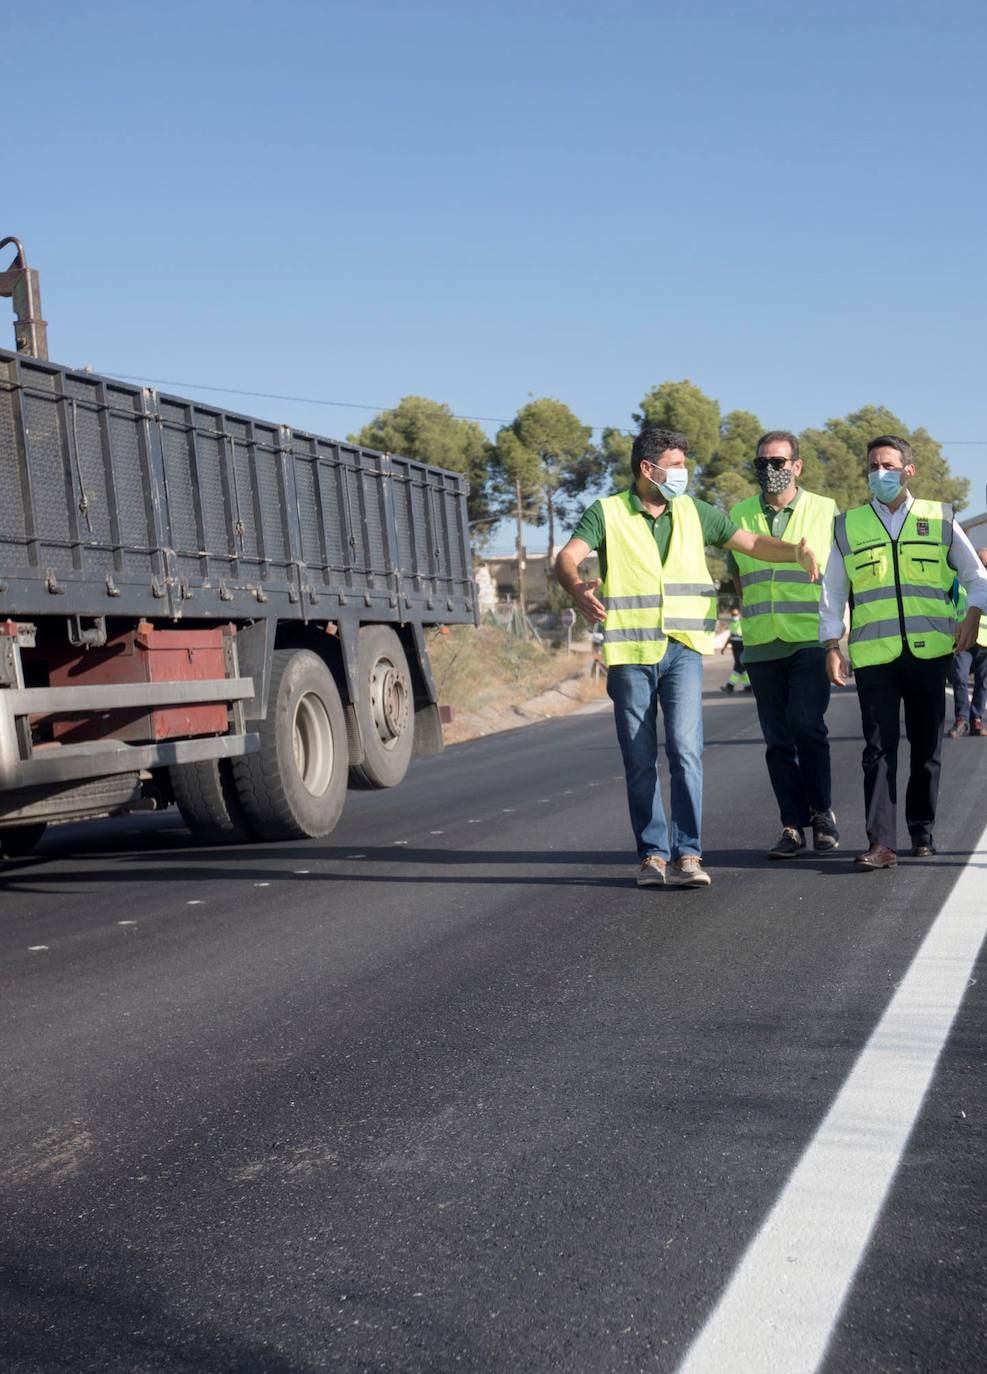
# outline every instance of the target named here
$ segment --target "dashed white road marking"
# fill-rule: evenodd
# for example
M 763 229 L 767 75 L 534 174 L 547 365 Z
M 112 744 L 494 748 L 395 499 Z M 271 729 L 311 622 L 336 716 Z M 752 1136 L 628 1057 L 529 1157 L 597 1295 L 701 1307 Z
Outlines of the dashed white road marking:
M 28 947 L 29 952 L 40 952 L 49 950 L 50 947 L 46 945 L 37 945 Z
M 743 1256 L 719 1302 L 681 1364 L 677 1374 L 762 1374 L 766 1370 L 811 1374 L 818 1369 L 885 1200 L 971 976 L 971 971 L 987 932 L 987 904 L 982 897 L 987 868 L 987 828 L 932 926 L 893 998 L 765 1222 Z
M 355 853 L 344 856 L 348 859 L 362 859 L 367 857 L 365 853 Z
M 121 926 L 136 926 L 138 921 L 134 920 L 121 920 L 116 923 Z
M 191 899 L 186 903 L 191 906 L 196 906 L 202 904 L 202 899 Z
M 429 833 L 432 835 L 440 835 L 444 834 L 444 830 L 431 830 Z
M 254 883 L 254 886 L 258 888 L 265 888 L 270 886 L 272 884 L 268 881 L 259 881 Z
M 307 875 L 312 871 L 306 869 L 304 870 L 295 870 L 293 871 L 295 875 Z

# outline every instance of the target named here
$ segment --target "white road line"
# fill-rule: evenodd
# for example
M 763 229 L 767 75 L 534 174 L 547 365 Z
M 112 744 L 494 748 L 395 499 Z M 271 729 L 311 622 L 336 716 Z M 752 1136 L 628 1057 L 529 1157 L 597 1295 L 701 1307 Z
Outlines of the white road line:
M 741 1260 L 721 1298 L 678 1369 L 678 1374 L 755 1374 L 809 1374 L 818 1369 L 895 1174 L 987 932 L 987 904 L 983 895 L 987 866 L 987 828 L 926 937 L 896 993 L 768 1217 Z

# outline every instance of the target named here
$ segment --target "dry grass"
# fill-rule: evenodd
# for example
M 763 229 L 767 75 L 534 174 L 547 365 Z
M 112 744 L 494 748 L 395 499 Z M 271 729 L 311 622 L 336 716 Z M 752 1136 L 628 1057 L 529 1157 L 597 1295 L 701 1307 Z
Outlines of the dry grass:
M 487 625 L 479 627 L 451 627 L 447 635 L 433 634 L 428 637 L 429 653 L 440 702 L 453 706 L 454 722 L 444 732 L 449 743 L 521 724 L 525 720 L 558 713 L 604 694 L 601 686 L 584 677 L 588 664 L 587 654 L 568 654 L 521 641 L 498 628 Z M 517 709 L 568 678 L 566 698 L 554 698 L 535 714 L 519 714 Z

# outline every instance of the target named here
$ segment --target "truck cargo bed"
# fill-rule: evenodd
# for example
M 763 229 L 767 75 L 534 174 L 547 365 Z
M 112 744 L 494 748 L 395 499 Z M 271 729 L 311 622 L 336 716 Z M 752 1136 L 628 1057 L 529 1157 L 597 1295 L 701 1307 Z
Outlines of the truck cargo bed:
M 0 349 L 0 617 L 22 619 L 46 615 L 120 616 L 179 620 L 332 619 L 345 608 L 362 620 L 460 624 L 477 619 L 468 548 L 465 478 L 452 472 Z

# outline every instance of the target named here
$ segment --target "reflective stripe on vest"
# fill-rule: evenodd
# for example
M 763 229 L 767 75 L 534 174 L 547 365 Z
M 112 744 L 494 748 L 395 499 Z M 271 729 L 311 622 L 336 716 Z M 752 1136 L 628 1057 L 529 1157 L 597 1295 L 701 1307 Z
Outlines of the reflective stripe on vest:
M 705 561 L 702 525 L 691 497 L 679 496 L 668 504 L 672 519 L 672 533 L 664 565 L 659 555 L 651 524 L 631 506 L 629 491 L 602 500 L 605 528 L 606 550 L 606 575 L 599 592 L 608 610 L 604 625 L 603 658 L 607 665 L 658 663 L 666 651 L 669 633 L 700 653 L 712 654 L 716 617 L 716 591 Z
M 914 499 L 896 541 L 892 539 L 871 505 L 857 507 L 836 519 L 835 536 L 849 578 L 852 604 L 848 652 L 854 668 L 893 662 L 902 652 L 902 619 L 909 650 L 918 658 L 936 658 L 952 652 L 956 610 L 950 594 L 955 574 L 946 561 L 952 537 L 952 508 L 944 503 Z
M 789 642 L 817 641 L 821 581 L 811 582 L 807 573 L 796 563 L 770 564 L 739 551 L 733 551 L 741 585 L 745 644 L 761 644 L 774 640 Z M 834 501 L 803 489 L 794 507 L 784 535 L 786 541 L 797 543 L 804 537 L 816 557 L 821 576 L 831 549 L 836 508 Z M 759 496 L 754 496 L 732 508 L 730 518 L 739 526 L 755 534 L 772 536 Z

